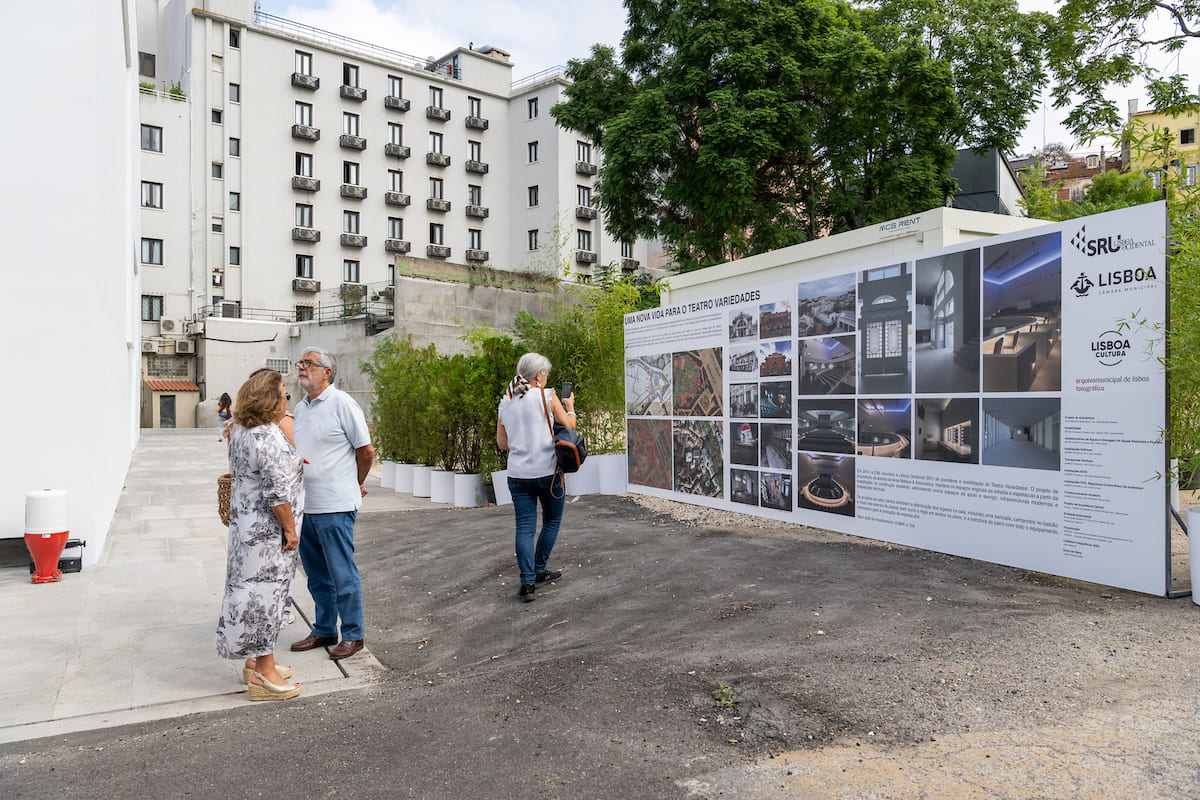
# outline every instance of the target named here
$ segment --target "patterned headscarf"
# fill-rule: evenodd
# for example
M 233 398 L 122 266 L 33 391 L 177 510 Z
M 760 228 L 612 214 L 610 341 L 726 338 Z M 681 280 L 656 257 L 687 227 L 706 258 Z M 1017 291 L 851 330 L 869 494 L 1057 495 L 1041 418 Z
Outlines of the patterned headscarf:
M 507 388 L 507 396 L 509 399 L 522 397 L 530 387 L 530 382 L 519 374 L 514 376 Z

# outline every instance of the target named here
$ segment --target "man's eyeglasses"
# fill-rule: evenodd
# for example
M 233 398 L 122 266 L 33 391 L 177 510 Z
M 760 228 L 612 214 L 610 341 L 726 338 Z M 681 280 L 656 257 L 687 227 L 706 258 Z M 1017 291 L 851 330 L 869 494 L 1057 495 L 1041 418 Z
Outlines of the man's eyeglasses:
M 324 369 L 329 368 L 324 365 L 314 361 L 306 359 L 296 362 L 297 367 L 302 368 L 319 368 Z

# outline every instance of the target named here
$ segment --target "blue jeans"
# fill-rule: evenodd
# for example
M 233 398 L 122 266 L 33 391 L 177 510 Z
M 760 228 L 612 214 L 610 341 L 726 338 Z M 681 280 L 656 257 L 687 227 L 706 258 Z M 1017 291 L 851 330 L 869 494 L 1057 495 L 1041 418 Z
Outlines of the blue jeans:
M 556 478 L 554 474 L 539 478 L 527 479 L 508 477 L 508 484 L 514 505 L 516 529 L 515 538 L 516 552 L 522 585 L 535 583 L 536 573 L 546 571 L 549 557 L 556 541 L 565 504 L 565 492 L 560 478 L 556 486 L 557 498 L 552 488 Z M 543 521 L 541 533 L 534 542 L 537 525 L 537 504 L 541 500 Z
M 322 637 L 338 637 L 338 618 L 341 617 L 341 639 L 354 642 L 364 638 L 364 618 L 360 578 L 354 558 L 353 530 L 357 511 L 317 514 L 304 514 L 299 545 L 300 558 L 307 576 L 307 584 L 315 606 L 315 621 L 311 635 Z

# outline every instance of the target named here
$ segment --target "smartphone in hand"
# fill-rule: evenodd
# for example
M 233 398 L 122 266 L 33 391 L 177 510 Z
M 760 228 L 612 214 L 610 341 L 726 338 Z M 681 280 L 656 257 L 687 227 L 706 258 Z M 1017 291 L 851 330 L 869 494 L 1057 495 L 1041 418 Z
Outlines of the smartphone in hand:
M 565 399 L 565 398 L 570 397 L 573 389 L 573 384 L 570 382 L 565 382 L 562 384 L 561 397 Z

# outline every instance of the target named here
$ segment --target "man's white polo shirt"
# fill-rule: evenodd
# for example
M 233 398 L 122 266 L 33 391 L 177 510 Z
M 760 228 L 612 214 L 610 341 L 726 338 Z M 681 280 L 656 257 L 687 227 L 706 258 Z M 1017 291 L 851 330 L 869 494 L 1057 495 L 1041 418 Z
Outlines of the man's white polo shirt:
M 330 384 L 317 398 L 310 401 L 305 397 L 296 405 L 294 434 L 298 453 L 310 463 L 304 464 L 305 512 L 317 514 L 358 510 L 362 503 L 362 496 L 359 488 L 356 449 L 370 443 L 370 435 L 363 411 L 349 395 Z

